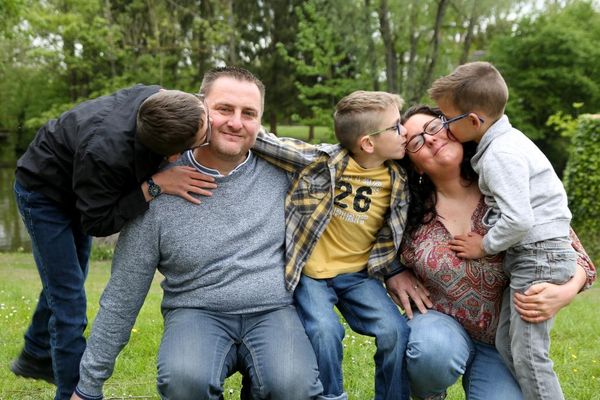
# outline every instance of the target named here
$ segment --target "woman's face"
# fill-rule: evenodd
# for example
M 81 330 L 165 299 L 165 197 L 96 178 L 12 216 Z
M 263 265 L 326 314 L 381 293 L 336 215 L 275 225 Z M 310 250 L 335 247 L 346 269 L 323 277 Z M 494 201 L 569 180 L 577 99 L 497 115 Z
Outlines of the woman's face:
M 463 156 L 463 149 L 462 144 L 454 140 L 449 139 L 446 129 L 442 128 L 437 134 L 433 135 L 423 134 L 425 125 L 437 117 L 425 114 L 414 114 L 403 124 L 407 131 L 407 138 L 408 144 L 414 136 L 423 135 L 424 143 L 422 147 L 416 152 L 407 152 L 408 155 L 418 172 L 429 175 L 450 174 L 460 173 L 460 166 Z

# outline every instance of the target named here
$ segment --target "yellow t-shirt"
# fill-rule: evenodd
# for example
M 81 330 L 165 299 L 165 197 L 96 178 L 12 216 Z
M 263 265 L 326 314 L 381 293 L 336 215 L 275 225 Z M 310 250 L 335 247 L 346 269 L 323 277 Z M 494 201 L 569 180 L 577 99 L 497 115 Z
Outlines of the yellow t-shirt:
M 377 233 L 381 229 L 385 216 L 389 209 L 391 198 L 391 177 L 388 169 L 384 164 L 380 167 L 371 169 L 364 169 L 350 157 L 348 165 L 341 178 L 336 184 L 333 212 L 330 222 L 316 244 L 314 249 L 302 272 L 310 277 L 318 279 L 331 278 L 343 273 L 357 272 L 366 268 L 369 256 L 375 242 Z

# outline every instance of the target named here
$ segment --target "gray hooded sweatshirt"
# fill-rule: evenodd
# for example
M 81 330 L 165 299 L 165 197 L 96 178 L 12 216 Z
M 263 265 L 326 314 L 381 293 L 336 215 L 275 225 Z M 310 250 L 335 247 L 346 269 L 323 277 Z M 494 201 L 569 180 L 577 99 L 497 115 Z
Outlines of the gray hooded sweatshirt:
M 571 215 L 568 208 L 566 193 L 562 184 L 549 161 L 536 145 L 521 132 L 511 126 L 507 116 L 503 116 L 488 129 L 477 146 L 477 150 L 471 161 L 473 168 L 479 175 L 479 187 L 485 197 L 486 204 L 491 208 L 482 220 L 490 229 L 483 239 L 483 246 L 486 254 L 496 254 L 518 244 L 526 244 L 558 237 L 568 237 Z

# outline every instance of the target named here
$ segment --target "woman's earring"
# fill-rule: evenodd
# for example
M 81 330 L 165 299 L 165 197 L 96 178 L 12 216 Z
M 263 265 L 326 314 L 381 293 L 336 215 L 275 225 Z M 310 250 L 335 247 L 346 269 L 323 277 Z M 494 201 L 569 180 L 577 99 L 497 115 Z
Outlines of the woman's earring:
M 421 185 L 422 185 L 423 181 L 423 177 L 424 176 L 420 175 L 418 180 L 418 184 Z

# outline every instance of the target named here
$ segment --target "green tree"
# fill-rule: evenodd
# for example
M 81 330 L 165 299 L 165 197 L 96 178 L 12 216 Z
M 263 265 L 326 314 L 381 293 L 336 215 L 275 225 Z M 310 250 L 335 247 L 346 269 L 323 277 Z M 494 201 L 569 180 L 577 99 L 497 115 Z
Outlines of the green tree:
M 298 79 L 296 86 L 299 92 L 299 98 L 304 107 L 294 116 L 297 122 L 313 127 L 317 125 L 332 127 L 332 115 L 335 105 L 340 98 L 356 89 L 369 87 L 370 78 L 361 72 L 360 60 L 366 60 L 362 55 L 368 51 L 367 40 L 360 40 L 360 36 L 352 33 L 364 19 L 359 19 L 362 3 L 342 1 L 309 0 L 295 9 L 298 19 L 298 32 L 293 54 L 283 46 L 278 47 L 286 60 L 294 65 Z
M 510 95 L 507 112 L 513 124 L 536 142 L 549 157 L 558 172 L 562 171 L 568 155 L 564 150 L 567 146 L 566 139 L 556 134 L 546 123 L 550 116 L 560 111 L 570 114 L 581 112 L 594 112 L 600 109 L 600 68 L 598 64 L 600 57 L 600 48 L 596 45 L 600 39 L 600 13 L 594 9 L 591 3 L 577 1 L 562 9 L 553 9 L 534 18 L 529 18 L 522 20 L 515 32 L 495 38 L 490 49 L 489 60 L 497 66 L 505 78 L 509 87 Z M 572 106 L 578 103 L 584 103 L 579 111 Z

